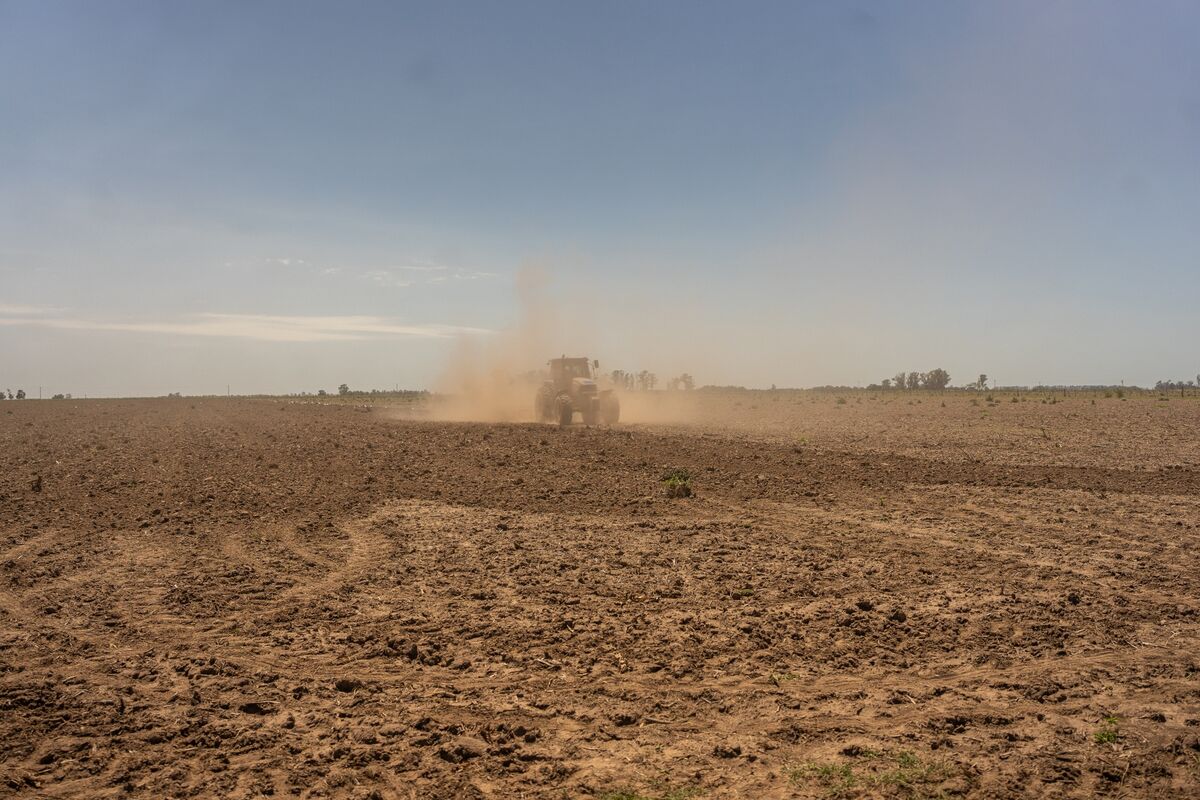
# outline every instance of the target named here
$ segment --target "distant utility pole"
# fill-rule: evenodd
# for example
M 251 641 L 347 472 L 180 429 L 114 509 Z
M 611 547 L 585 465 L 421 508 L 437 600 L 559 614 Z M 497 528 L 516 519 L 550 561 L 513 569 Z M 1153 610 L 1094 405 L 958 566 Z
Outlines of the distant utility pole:
M 43 399 L 42 398 L 42 388 L 43 387 L 39 386 L 39 400 Z
M 231 385 L 227 384 L 227 397 L 230 397 L 230 386 Z

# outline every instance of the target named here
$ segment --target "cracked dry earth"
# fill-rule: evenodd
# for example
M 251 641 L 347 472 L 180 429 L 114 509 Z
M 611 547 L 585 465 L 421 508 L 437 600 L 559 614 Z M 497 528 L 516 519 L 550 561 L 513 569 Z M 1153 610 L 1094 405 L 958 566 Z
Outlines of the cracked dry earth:
M 0 408 L 0 698 L 0 795 L 22 797 L 768 798 L 813 797 L 1200 797 L 1200 474 L 1189 460 L 1194 438 L 1136 467 L 1089 449 L 1090 419 L 1141 443 L 1162 423 L 1195 429 L 1197 404 L 1001 408 L 986 420 L 964 403 L 923 407 L 859 403 L 835 410 L 833 401 L 795 406 L 792 441 L 777 418 L 766 438 L 703 426 L 594 429 L 396 420 L 386 409 L 244 400 L 5 402 Z M 1086 456 L 1058 465 L 1039 455 L 1047 440 L 997 439 L 1006 426 L 1040 428 Z M 658 483 L 664 467 L 688 468 L 696 496 L 670 500 Z M 819 415 L 845 420 L 845 439 L 812 434 Z M 901 415 L 923 430 L 918 449 L 886 422 Z M 956 445 L 936 446 L 939 414 Z M 890 432 L 880 444 L 854 434 L 873 427 Z M 964 458 L 976 442 L 995 458 Z

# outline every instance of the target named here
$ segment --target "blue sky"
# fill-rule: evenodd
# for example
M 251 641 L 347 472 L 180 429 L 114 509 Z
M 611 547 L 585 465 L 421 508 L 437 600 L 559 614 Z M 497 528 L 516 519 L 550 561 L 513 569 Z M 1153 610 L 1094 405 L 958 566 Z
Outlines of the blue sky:
M 0 2 L 0 383 L 92 394 L 314 390 L 346 381 L 357 386 L 432 386 L 462 337 L 485 342 L 522 323 L 514 282 L 523 271 L 545 275 L 554 321 L 547 351 L 585 350 L 613 366 L 693 373 L 703 383 L 804 385 L 871 382 L 902 369 L 947 368 L 957 382 L 985 371 L 1008 383 L 1141 381 L 1200 373 L 1200 47 L 1200 6 L 1188 2 L 820 3 L 544 3 Z

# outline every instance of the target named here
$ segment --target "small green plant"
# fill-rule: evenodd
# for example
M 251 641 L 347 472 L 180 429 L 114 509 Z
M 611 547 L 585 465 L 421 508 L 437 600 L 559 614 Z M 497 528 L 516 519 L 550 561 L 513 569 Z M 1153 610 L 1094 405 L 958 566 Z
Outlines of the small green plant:
M 693 493 L 690 481 L 690 474 L 687 470 L 677 468 L 667 470 L 660 479 L 664 485 L 667 496 L 671 498 L 682 498 L 691 497 Z
M 940 782 L 949 777 L 950 769 L 942 762 L 924 762 L 914 754 L 905 751 L 897 754 L 894 758 L 894 766 L 877 773 L 871 778 L 876 785 L 906 788 L 915 791 L 921 787 Z
M 856 751 L 851 761 L 843 763 L 829 762 L 807 762 L 789 770 L 790 779 L 796 783 L 814 783 L 823 789 L 826 796 L 836 798 L 855 796 L 862 791 L 881 788 L 889 795 L 909 798 L 938 796 L 937 785 L 953 776 L 954 768 L 943 761 L 925 761 L 909 751 L 883 752 L 863 748 Z
M 815 762 L 807 762 L 800 765 L 791 771 L 791 779 L 795 782 L 815 782 L 833 797 L 843 796 L 854 790 L 859 785 L 859 777 L 855 772 L 851 763 L 840 764 Z
M 777 688 L 786 682 L 796 680 L 800 678 L 800 676 L 791 672 L 773 673 L 769 675 L 769 679 Z
M 1108 716 L 1103 721 L 1102 726 L 1093 736 L 1094 741 L 1099 744 L 1109 744 L 1117 742 L 1121 736 L 1119 728 L 1119 721 L 1117 717 L 1113 716 Z
M 845 405 L 847 401 L 844 397 L 838 397 L 836 400 L 837 405 Z

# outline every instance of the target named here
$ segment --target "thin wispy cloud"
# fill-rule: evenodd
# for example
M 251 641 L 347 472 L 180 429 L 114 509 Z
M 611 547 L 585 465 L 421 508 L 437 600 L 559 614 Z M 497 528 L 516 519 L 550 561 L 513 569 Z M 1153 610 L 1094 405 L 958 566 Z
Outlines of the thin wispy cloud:
M 167 320 L 108 320 L 52 316 L 20 315 L 10 312 L 0 312 L 0 326 L 33 326 L 64 330 L 120 332 L 188 336 L 232 338 L 276 342 L 302 342 L 347 341 L 386 338 L 409 338 L 444 339 L 466 334 L 485 335 L 491 332 L 485 329 L 439 324 L 406 324 L 393 319 L 374 316 L 295 316 L 207 313 Z
M 428 264 L 408 264 L 406 265 L 391 267 L 397 271 L 420 272 L 435 272 L 444 271 L 448 268 L 444 265 Z
M 361 277 L 382 286 L 401 287 L 424 284 L 431 285 L 446 283 L 453 281 L 468 281 L 488 278 L 499 277 L 497 273 L 458 268 L 445 265 L 420 263 L 394 266 L 369 270 L 361 273 Z
M 482 271 L 460 270 L 453 273 L 452 277 L 456 280 L 475 280 L 479 279 L 499 277 L 497 273 Z
M 41 315 L 63 311 L 62 307 L 32 305 L 10 304 L 0 303 L 0 314 L 20 316 L 29 315 Z
M 380 270 L 371 270 L 363 273 L 362 277 L 381 286 L 398 287 L 406 287 L 412 285 L 412 281 L 403 278 L 388 270 L 378 269 Z
M 341 276 L 389 288 L 404 288 L 413 286 L 442 284 L 501 277 L 498 273 L 464 268 L 425 260 L 408 261 L 377 266 L 352 265 L 329 263 L 292 256 L 280 256 L 238 261 L 225 261 L 224 266 L 230 268 L 263 269 L 282 269 L 309 273 L 325 279 L 333 279 Z

